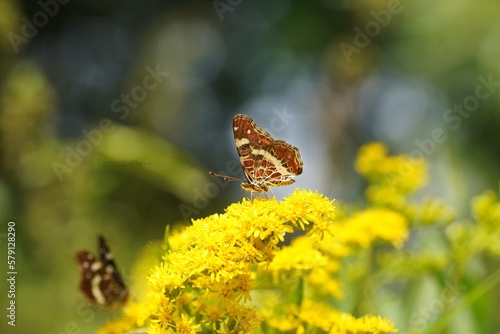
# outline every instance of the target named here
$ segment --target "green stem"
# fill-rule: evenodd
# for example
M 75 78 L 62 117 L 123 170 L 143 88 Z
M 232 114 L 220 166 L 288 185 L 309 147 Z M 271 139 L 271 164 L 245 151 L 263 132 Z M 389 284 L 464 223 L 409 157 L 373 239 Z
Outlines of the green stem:
M 298 307 L 301 307 L 304 296 L 304 280 L 302 276 L 302 274 L 299 278 L 299 280 L 297 290 L 297 299 L 296 303 Z
M 428 334 L 441 333 L 444 327 L 448 325 L 454 315 L 469 306 L 499 283 L 500 283 L 500 268 L 492 274 L 482 282 L 475 287 L 463 298 L 457 303 L 452 306 L 447 310 L 443 314 L 433 325 L 420 334 Z

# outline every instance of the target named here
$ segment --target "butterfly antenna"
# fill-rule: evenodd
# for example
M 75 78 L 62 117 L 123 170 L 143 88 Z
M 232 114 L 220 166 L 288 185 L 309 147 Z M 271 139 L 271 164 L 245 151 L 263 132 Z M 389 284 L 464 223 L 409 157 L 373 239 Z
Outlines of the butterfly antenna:
M 229 181 L 244 182 L 244 180 L 234 177 L 227 175 L 220 174 L 209 171 L 209 175 L 210 175 L 222 178 L 225 181 Z

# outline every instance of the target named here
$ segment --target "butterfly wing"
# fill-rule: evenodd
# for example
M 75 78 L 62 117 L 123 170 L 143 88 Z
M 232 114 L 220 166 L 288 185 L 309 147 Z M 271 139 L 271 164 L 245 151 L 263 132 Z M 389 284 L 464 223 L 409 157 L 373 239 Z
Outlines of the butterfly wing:
M 101 271 L 102 279 L 100 283 L 100 288 L 109 304 L 116 302 L 124 302 L 128 297 L 128 290 L 116 265 L 112 254 L 103 236 L 99 236 L 98 239 L 100 260 L 102 264 L 102 269 Z
M 77 253 L 76 258 L 77 261 L 80 265 L 81 278 L 80 283 L 80 289 L 85 296 L 94 303 L 98 303 L 98 302 L 92 290 L 92 282 L 95 275 L 96 274 L 94 270 L 96 261 L 95 257 L 92 253 L 82 250 Z
M 124 303 L 128 297 L 128 291 L 118 270 L 114 261 L 111 253 L 103 237 L 99 236 L 98 242 L 99 244 L 99 254 L 100 258 L 98 259 L 90 252 L 83 250 L 79 251 L 76 256 L 76 260 L 80 265 L 81 276 L 80 289 L 85 296 L 93 303 L 105 307 L 111 306 L 116 303 Z
M 275 140 L 271 148 L 270 160 L 273 159 L 274 170 L 269 176 L 267 180 L 270 186 L 285 186 L 294 183 L 293 177 L 302 174 L 303 163 L 298 149 L 282 140 Z
M 245 176 L 249 183 L 256 186 L 266 173 L 261 163 L 265 154 L 271 145 L 273 140 L 270 134 L 258 127 L 250 117 L 239 114 L 234 117 L 233 124 L 234 137 L 237 150 Z

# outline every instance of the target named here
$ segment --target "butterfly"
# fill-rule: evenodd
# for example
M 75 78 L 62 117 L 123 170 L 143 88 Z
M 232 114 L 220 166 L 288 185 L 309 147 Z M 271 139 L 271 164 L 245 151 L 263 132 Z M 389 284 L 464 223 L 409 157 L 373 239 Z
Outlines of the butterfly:
M 76 255 L 76 259 L 80 266 L 81 279 L 80 284 L 80 289 L 85 296 L 94 304 L 107 308 L 124 303 L 128 298 L 129 292 L 115 263 L 113 257 L 103 236 L 98 236 L 99 259 L 93 254 L 85 250 L 78 251 Z
M 270 134 L 259 127 L 249 116 L 238 114 L 233 117 L 233 129 L 234 139 L 236 147 L 246 180 L 242 180 L 232 177 L 210 172 L 211 175 L 222 177 L 226 180 L 231 181 L 241 181 L 242 188 L 247 191 L 261 193 L 267 193 L 271 187 L 275 187 L 289 185 L 295 182 L 294 177 L 301 174 L 303 169 L 303 165 L 298 148 L 295 147 L 282 140 L 273 139 Z

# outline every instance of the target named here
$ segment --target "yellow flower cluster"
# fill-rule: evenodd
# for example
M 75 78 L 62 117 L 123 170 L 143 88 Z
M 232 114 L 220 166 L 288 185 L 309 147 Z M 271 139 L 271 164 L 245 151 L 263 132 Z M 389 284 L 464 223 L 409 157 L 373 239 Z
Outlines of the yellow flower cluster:
M 382 143 L 372 143 L 363 146 L 359 151 L 355 164 L 356 170 L 369 181 L 369 185 L 366 191 L 366 196 L 368 200 L 374 204 L 386 206 L 396 209 L 401 209 L 407 204 L 405 196 L 424 186 L 427 182 L 427 162 L 422 158 L 415 158 L 406 155 L 394 156 L 389 156 L 387 149 Z
M 486 251 L 495 256 L 500 256 L 500 199 L 497 193 L 489 190 L 473 199 L 472 206 L 472 214 L 474 219 L 474 223 L 466 223 L 456 224 L 449 234 L 452 240 L 454 245 L 468 245 L 462 249 L 457 249 L 456 253 L 463 258 L 469 258 L 476 253 Z M 468 251 L 468 255 L 463 253 Z
M 500 257 L 500 199 L 498 194 L 492 191 L 487 191 L 472 200 L 472 219 L 456 220 L 456 210 L 444 200 L 428 197 L 418 203 L 409 196 L 427 182 L 427 164 L 422 158 L 414 159 L 410 156 L 389 156 L 386 147 L 378 142 L 362 146 L 356 161 L 356 169 L 368 182 L 366 193 L 369 208 L 351 215 L 346 208 L 343 221 L 355 220 L 379 208 L 388 208 L 404 216 L 411 227 L 416 227 L 412 232 L 412 242 L 409 248 L 398 252 L 370 249 L 369 251 L 379 269 L 379 282 L 371 282 L 367 285 L 379 286 L 380 282 L 386 280 L 408 281 L 431 276 L 441 279 L 446 276 L 448 281 L 458 281 L 466 275 L 476 257 L 485 253 L 489 256 Z M 351 240 L 363 245 L 367 232 L 351 235 Z M 368 266 L 362 264 L 359 272 L 366 273 Z M 337 229 L 335 236 L 340 240 L 343 236 Z M 341 227 L 342 221 L 337 221 L 336 227 Z M 400 246 L 401 243 L 392 241 L 393 245 Z M 388 232 L 395 227 L 388 227 Z M 372 245 L 368 239 L 368 247 Z M 444 224 L 445 229 L 440 231 Z
M 446 225 L 454 221 L 456 217 L 456 210 L 448 203 L 441 199 L 426 197 L 422 203 L 411 203 L 408 208 L 407 213 L 408 211 L 409 216 L 413 218 L 415 224 L 426 226 L 431 225 L 437 224 Z
M 270 319 L 268 324 L 272 327 L 281 332 L 288 332 L 292 331 L 300 334 L 310 332 L 313 327 L 317 333 L 344 334 L 361 334 L 368 333 L 379 334 L 396 332 L 392 322 L 384 318 L 376 316 L 365 316 L 358 318 L 346 313 L 340 312 L 327 305 L 310 301 L 304 301 L 300 307 L 290 307 L 288 314 L 280 316 Z
M 390 210 L 381 208 L 371 208 L 356 214 L 351 218 L 341 222 L 338 228 L 338 234 L 334 235 L 342 243 L 348 245 L 358 245 L 365 248 L 370 247 L 374 240 L 380 239 L 391 243 L 400 248 L 403 242 L 408 236 L 408 232 L 407 227 L 408 223 L 405 217 L 400 214 Z
M 389 156 L 386 146 L 380 143 L 370 143 L 360 148 L 355 164 L 356 169 L 368 182 L 366 197 L 371 205 L 390 208 L 399 212 L 406 216 L 413 224 L 424 225 L 441 224 L 445 225 L 451 223 L 455 218 L 455 209 L 443 200 L 434 198 L 426 198 L 422 203 L 413 203 L 407 198 L 410 194 L 425 186 L 428 180 L 428 168 L 426 160 L 420 157 L 416 158 L 406 155 Z
M 217 214 L 193 221 L 193 225 L 176 234 L 169 235 L 163 261 L 152 270 L 148 277 L 149 293 L 126 305 L 122 319 L 107 324 L 100 330 L 100 334 L 143 332 L 154 334 L 165 333 L 192 333 L 201 332 L 234 333 L 267 332 L 266 329 L 291 330 L 301 333 L 315 329 L 321 332 L 340 333 L 388 333 L 396 331 L 392 323 L 384 318 L 368 316 L 357 318 L 339 311 L 326 302 L 325 296 L 338 297 L 342 295 L 340 283 L 334 278 L 340 267 L 339 258 L 348 255 L 353 247 L 367 247 L 376 240 L 385 240 L 398 246 L 407 236 L 406 220 L 400 215 L 387 209 L 370 210 L 335 224 L 335 208 L 331 200 L 317 193 L 296 189 L 293 194 L 281 201 L 263 199 L 243 200 L 228 207 L 223 214 Z M 285 246 L 285 235 L 302 230 L 304 235 L 294 239 L 290 246 Z
M 477 197 L 473 201 L 473 215 L 477 222 L 482 225 L 486 226 L 494 230 L 500 231 L 499 221 L 500 223 L 500 200 L 497 194 L 490 190 Z
M 369 209 L 350 218 L 335 222 L 334 235 L 328 233 L 320 240 L 313 240 L 306 236 L 294 239 L 291 245 L 278 250 L 268 269 L 271 273 L 272 281 L 272 289 L 259 289 L 254 294 L 255 298 L 263 303 L 260 311 L 265 322 L 269 326 L 283 332 L 292 330 L 301 333 L 307 328 L 316 328 L 321 331 L 333 333 L 386 333 L 395 331 L 393 324 L 385 318 L 367 316 L 357 319 L 351 315 L 340 312 L 328 305 L 318 301 L 343 297 L 341 283 L 336 276 L 341 268 L 342 258 L 349 256 L 359 248 L 372 247 L 376 241 L 389 242 L 399 247 L 408 235 L 407 220 L 400 214 L 387 209 Z M 265 281 L 266 270 L 259 271 L 260 281 Z

